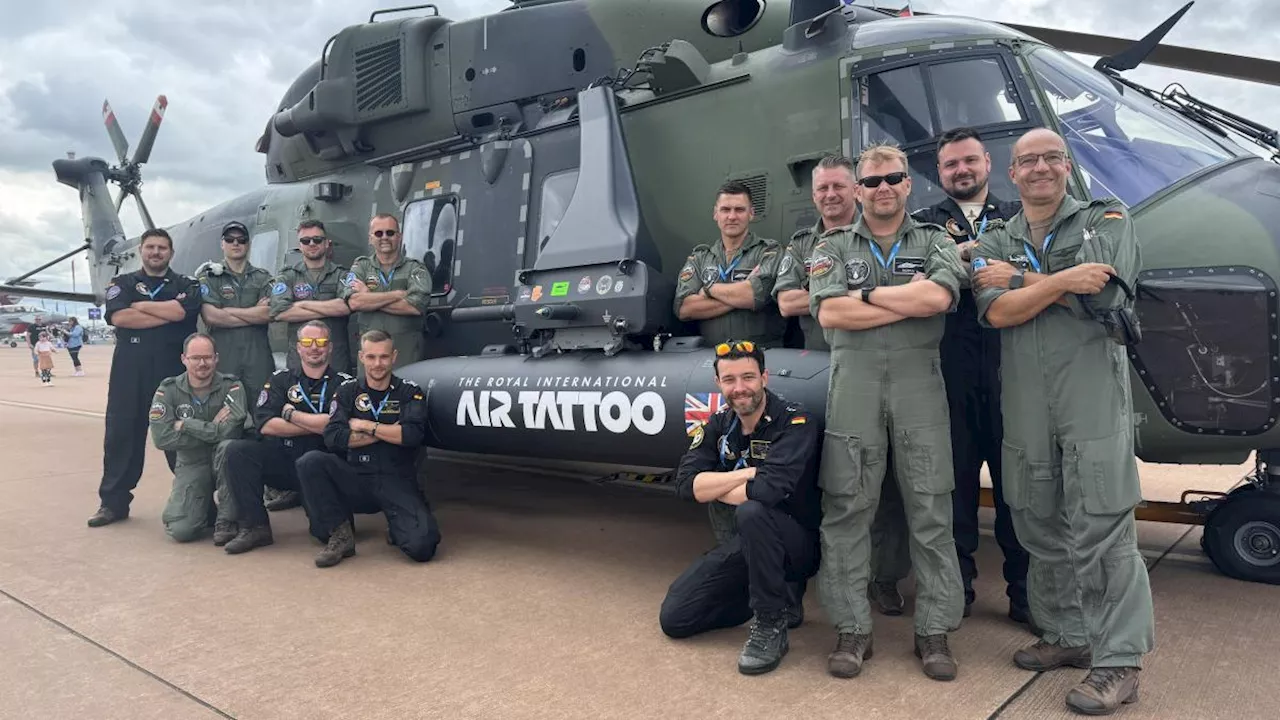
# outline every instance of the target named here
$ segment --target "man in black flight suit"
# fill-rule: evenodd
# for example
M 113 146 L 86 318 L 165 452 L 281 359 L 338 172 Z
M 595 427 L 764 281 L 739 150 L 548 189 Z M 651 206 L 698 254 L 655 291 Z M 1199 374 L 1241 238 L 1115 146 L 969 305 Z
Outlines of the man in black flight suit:
M 149 429 L 149 413 L 154 394 L 162 380 L 185 372 L 181 359 L 185 337 L 196 331 L 202 297 L 196 279 L 174 273 L 168 266 L 173 255 L 172 239 L 164 229 L 156 228 L 143 232 L 138 251 L 142 261 L 141 270 L 116 276 L 105 286 L 105 321 L 117 329 L 109 380 L 104 443 L 103 476 L 99 488 L 100 508 L 87 522 L 90 527 L 104 526 L 128 517 L 133 492 L 142 474 Z M 171 472 L 176 464 L 175 452 L 165 452 Z
M 737 626 L 756 615 L 737 664 L 742 674 L 762 674 L 775 669 L 789 649 L 787 630 L 801 623 L 804 613 L 788 590 L 788 583 L 804 582 L 816 573 L 819 565 L 820 494 L 817 485 L 819 424 L 798 404 L 787 402 L 766 388 L 768 377 L 762 348 L 749 341 L 727 342 L 716 345 L 716 382 L 729 404 L 696 430 L 676 473 L 678 496 L 704 503 L 719 501 L 735 507 L 736 534 L 699 558 L 672 583 L 660 610 L 660 626 L 669 637 L 683 638 L 714 629 Z
M 981 466 L 986 461 L 992 478 L 996 512 L 995 535 L 1005 557 L 1003 572 L 1010 601 L 1009 617 L 1019 623 L 1030 623 L 1026 582 L 1029 558 L 1016 536 L 1002 490 L 1001 469 L 1002 421 L 1000 399 L 1000 331 L 980 328 L 974 294 L 967 283 L 962 286 L 957 311 L 948 315 L 940 348 L 940 357 L 950 412 L 955 488 L 953 492 L 953 531 L 965 592 L 964 616 L 969 616 L 974 598 L 973 582 L 978 573 L 974 555 L 979 545 L 978 518 Z M 912 214 L 918 220 L 943 226 L 957 245 L 965 263 L 973 261 L 971 251 L 992 221 L 1010 219 L 1022 209 L 1020 202 L 1002 202 L 989 191 L 990 157 L 976 132 L 969 128 L 957 128 L 943 134 L 938 143 L 938 173 L 948 199 Z
M 420 386 L 391 373 L 397 357 L 391 336 L 381 330 L 369 330 L 361 336 L 360 357 L 365 377 L 343 382 L 329 408 L 330 417 L 322 433 L 330 452 L 312 450 L 298 459 L 297 470 L 312 535 L 328 545 L 315 558 L 317 567 L 330 567 L 355 554 L 352 513 L 385 513 L 391 542 L 414 561 L 425 562 L 433 557 L 441 538 L 437 522 L 416 482 L 416 455 L 426 435 L 426 404 Z
M 334 345 L 329 327 L 323 320 L 310 320 L 298 328 L 295 346 L 300 368 L 277 371 L 267 381 L 256 399 L 253 415 L 261 439 L 236 440 L 227 448 L 225 462 L 226 484 L 234 494 L 238 515 L 238 533 L 225 547 L 226 553 L 237 554 L 274 543 L 263 499 L 264 487 L 295 491 L 302 490 L 295 464 L 307 451 L 326 451 L 323 433 L 330 418 L 329 408 L 341 385 L 353 376 L 332 369 L 330 362 Z M 345 352 L 346 342 L 338 346 Z

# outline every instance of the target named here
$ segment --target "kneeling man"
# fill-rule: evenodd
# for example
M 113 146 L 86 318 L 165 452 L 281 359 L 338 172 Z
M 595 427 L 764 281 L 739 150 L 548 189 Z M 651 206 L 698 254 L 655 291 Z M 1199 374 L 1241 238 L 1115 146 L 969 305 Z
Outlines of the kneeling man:
M 300 491 L 296 462 L 309 450 L 326 451 L 323 432 L 330 418 L 329 407 L 340 386 L 353 376 L 331 369 L 332 335 L 325 321 L 311 320 L 299 327 L 296 348 L 300 363 L 300 370 L 281 370 L 272 375 L 259 394 L 254 411 L 254 422 L 262 438 L 235 440 L 228 446 L 224 466 L 225 482 L 234 496 L 238 512 L 238 534 L 225 547 L 226 553 L 237 554 L 274 543 L 263 499 L 264 485 L 279 490 Z
M 699 558 L 671 586 L 661 608 L 660 622 L 664 632 L 671 637 L 687 637 L 712 629 L 736 626 L 756 616 L 737 664 L 743 674 L 767 673 L 777 667 L 789 648 L 787 631 L 802 619 L 799 593 L 791 588 L 803 585 L 819 566 L 820 499 L 817 483 L 819 429 L 804 408 L 769 391 L 763 350 L 753 342 L 728 342 L 716 346 L 716 382 L 729 404 L 696 430 L 676 473 L 678 496 L 704 503 L 719 502 L 736 507 L 736 535 Z
M 438 525 L 417 483 L 416 456 L 426 434 L 426 403 L 419 385 L 391 373 L 397 357 L 391 336 L 381 330 L 370 330 L 361 336 L 360 359 L 365 376 L 343 382 L 329 408 L 330 417 L 323 432 L 329 452 L 316 450 L 306 453 L 296 464 L 312 535 L 328 545 L 314 560 L 319 567 L 330 567 L 355 554 L 352 513 L 385 513 L 391 542 L 416 562 L 426 562 L 433 557 L 441 538 Z

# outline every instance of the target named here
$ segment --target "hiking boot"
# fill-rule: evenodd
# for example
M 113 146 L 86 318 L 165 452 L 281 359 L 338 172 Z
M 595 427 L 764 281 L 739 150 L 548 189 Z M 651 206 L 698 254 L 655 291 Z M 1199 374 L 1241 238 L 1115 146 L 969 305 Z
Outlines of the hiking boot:
M 1138 702 L 1139 669 L 1135 667 L 1101 667 L 1092 669 L 1082 682 L 1066 694 L 1066 705 L 1076 712 L 1089 715 L 1110 715 L 1122 704 L 1129 704 Z
M 868 597 L 881 613 L 888 616 L 897 616 L 902 615 L 905 601 L 898 589 L 896 581 L 874 581 L 868 584 Z
M 1037 672 L 1043 672 L 1067 665 L 1085 669 L 1091 668 L 1091 652 L 1089 646 L 1065 647 L 1058 644 L 1052 644 L 1041 639 L 1030 646 L 1019 650 L 1013 656 L 1014 662 L 1019 668 Z
M 868 634 L 840 633 L 835 648 L 828 658 L 828 673 L 836 677 L 845 678 L 856 677 L 860 672 L 864 662 L 872 657 L 873 653 L 872 635 Z
M 793 606 L 789 606 L 784 610 L 784 615 L 789 629 L 794 629 L 803 624 L 804 618 L 804 609 L 802 605 L 797 605 Z
M 766 673 L 775 669 L 789 650 L 788 631 L 786 619 L 782 614 L 773 617 L 765 618 L 757 616 L 750 629 L 748 638 L 738 659 L 738 668 L 741 674 L 753 675 Z
M 301 505 L 301 494 L 293 490 L 280 490 L 275 488 L 267 487 L 264 490 L 264 506 L 267 511 L 280 511 L 297 507 Z
M 926 636 L 916 635 L 914 652 L 917 657 L 921 658 L 924 674 L 932 679 L 943 681 L 949 681 L 955 679 L 958 669 L 957 664 L 949 648 L 946 634 L 937 634 Z
M 236 537 L 239 529 L 237 523 L 229 521 L 215 521 L 215 527 L 213 537 L 215 546 L 224 546 Z
M 87 521 L 88 527 L 100 527 L 129 518 L 129 513 L 127 509 L 123 513 L 119 513 L 112 509 L 102 505 L 91 518 Z
M 240 554 L 256 548 L 273 544 L 273 538 L 271 529 L 269 525 L 241 528 L 234 538 L 226 543 L 224 550 L 230 554 Z
M 355 543 L 350 523 L 346 521 L 332 531 L 326 546 L 315 558 L 316 567 L 330 567 L 338 564 L 345 558 L 353 556 L 355 552 Z

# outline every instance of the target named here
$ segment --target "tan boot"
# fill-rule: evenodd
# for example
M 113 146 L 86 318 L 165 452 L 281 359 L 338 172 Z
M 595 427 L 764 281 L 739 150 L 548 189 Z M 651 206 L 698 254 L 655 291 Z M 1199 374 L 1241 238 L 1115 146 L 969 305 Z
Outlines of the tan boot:
M 842 678 L 849 678 L 856 677 L 860 672 L 864 661 L 870 659 L 873 653 L 872 638 L 871 634 L 839 633 L 837 644 L 828 659 L 828 670 L 831 675 Z
M 958 671 L 958 667 L 953 655 L 949 648 L 946 634 L 937 634 L 926 636 L 916 635 L 914 654 L 921 659 L 924 674 L 932 679 L 943 681 L 949 681 L 955 679 Z
M 229 521 L 216 521 L 213 536 L 214 545 L 220 547 L 225 545 L 237 536 L 239 529 L 237 523 Z
M 1089 646 L 1067 647 L 1057 644 L 1051 644 L 1043 640 L 1037 640 L 1034 644 L 1017 651 L 1013 658 L 1016 665 L 1023 669 L 1038 672 L 1048 671 L 1067 665 L 1087 669 L 1091 666 L 1091 654 Z
M 352 529 L 349 522 L 345 521 L 332 531 L 326 546 L 315 558 L 316 567 L 330 567 L 338 564 L 345 558 L 353 556 L 355 552 L 355 544 Z
M 1081 684 L 1072 689 L 1066 696 L 1066 705 L 1076 712 L 1089 715 L 1110 715 L 1122 704 L 1129 704 L 1138 702 L 1139 669 L 1135 667 L 1117 668 L 1113 667 L 1092 668 Z

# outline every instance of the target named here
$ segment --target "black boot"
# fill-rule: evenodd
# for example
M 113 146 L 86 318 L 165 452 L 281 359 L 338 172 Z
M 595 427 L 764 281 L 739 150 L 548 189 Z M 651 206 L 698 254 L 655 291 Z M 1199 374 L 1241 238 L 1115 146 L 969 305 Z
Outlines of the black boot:
M 315 558 L 316 567 L 330 567 L 338 564 L 345 558 L 353 556 L 355 552 L 355 544 L 350 522 L 345 521 L 331 532 L 327 545 Z
M 98 527 L 103 526 L 129 518 L 129 513 L 127 510 L 122 513 L 118 513 L 110 508 L 102 505 L 97 511 L 87 522 L 89 527 Z
M 757 616 L 751 627 L 748 638 L 738 659 L 738 668 L 740 673 L 750 675 L 767 673 L 775 669 L 789 650 L 787 622 L 785 616 L 780 613 L 766 618 Z

